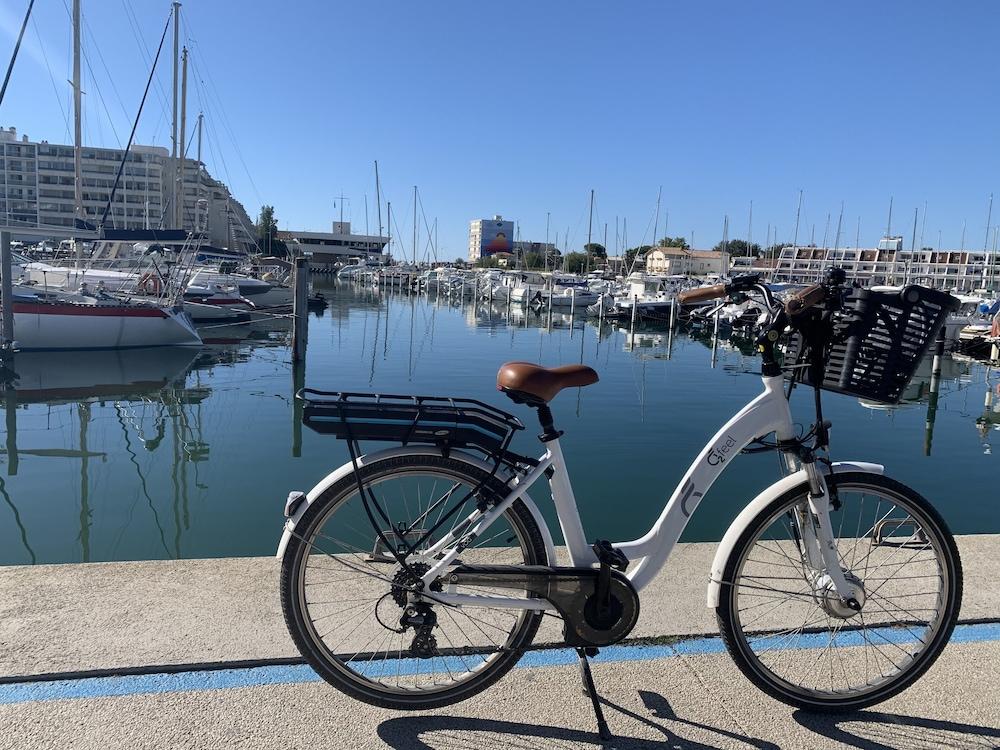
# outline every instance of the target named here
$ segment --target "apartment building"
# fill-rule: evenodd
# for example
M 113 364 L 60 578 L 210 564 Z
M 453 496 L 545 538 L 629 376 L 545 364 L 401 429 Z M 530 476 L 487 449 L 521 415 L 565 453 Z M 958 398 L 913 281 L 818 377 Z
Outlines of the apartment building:
M 773 270 L 773 280 L 782 282 L 809 283 L 818 280 L 828 267 L 840 267 L 846 270 L 848 278 L 865 286 L 914 283 L 945 290 L 969 293 L 982 289 L 995 290 L 1000 280 L 1000 260 L 991 251 L 917 250 L 904 250 L 902 237 L 885 237 L 876 248 L 844 248 L 786 247 L 781 250 Z
M 130 150 L 111 207 L 107 209 L 112 189 L 122 160 L 123 150 L 93 147 L 81 148 L 82 200 L 85 221 L 100 225 L 107 210 L 106 227 L 120 229 L 174 228 L 172 197 L 174 193 L 174 162 L 166 148 L 136 145 Z M 34 141 L 11 128 L 0 129 L 0 222 L 12 227 L 65 229 L 74 226 L 75 183 L 73 146 Z M 248 251 L 255 245 L 253 224 L 242 205 L 231 194 L 227 186 L 210 175 L 203 164 L 186 158 L 182 183 L 182 230 L 203 233 L 207 242 L 213 245 Z

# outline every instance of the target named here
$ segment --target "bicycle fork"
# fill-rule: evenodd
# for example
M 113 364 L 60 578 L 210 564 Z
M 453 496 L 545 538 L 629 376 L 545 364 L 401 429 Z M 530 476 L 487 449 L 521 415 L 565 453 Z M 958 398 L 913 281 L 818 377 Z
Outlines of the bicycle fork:
M 802 468 L 806 471 L 808 486 L 808 504 L 796 509 L 794 520 L 801 542 L 804 561 L 817 575 L 813 582 L 814 590 L 832 588 L 847 610 L 860 611 L 861 606 L 856 597 L 857 588 L 849 582 L 842 567 L 830 520 L 831 498 L 824 476 L 817 468 L 815 458 L 809 454 L 802 461 Z

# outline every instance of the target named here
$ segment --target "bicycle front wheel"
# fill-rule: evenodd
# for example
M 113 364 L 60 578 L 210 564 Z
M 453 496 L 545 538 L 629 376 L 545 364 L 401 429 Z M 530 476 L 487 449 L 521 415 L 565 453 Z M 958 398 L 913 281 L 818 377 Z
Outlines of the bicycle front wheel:
M 962 590 L 962 571 L 956 544 L 940 515 L 925 499 L 911 489 L 885 476 L 846 472 L 828 478 L 828 485 L 835 489 L 839 506 L 830 513 L 840 564 L 860 609 L 856 611 L 841 601 L 828 575 L 810 566 L 804 540 L 815 534 L 815 520 L 808 510 L 807 490 L 801 486 L 778 498 L 748 526 L 734 548 L 724 572 L 725 588 L 716 612 L 722 636 L 736 664 L 755 685 L 782 702 L 812 710 L 852 710 L 878 703 L 906 689 L 930 667 L 947 643 L 958 616 Z
M 429 571 L 434 556 L 422 554 L 478 509 L 501 501 L 510 490 L 480 469 L 455 458 L 416 454 L 377 460 L 359 468 L 366 497 L 363 501 L 353 472 L 324 492 L 302 516 L 283 557 L 281 575 L 282 607 L 291 636 L 305 658 L 323 679 L 354 698 L 386 708 L 427 709 L 461 701 L 485 689 L 514 666 L 538 629 L 542 612 L 480 605 L 447 606 L 434 598 L 435 592 L 524 598 L 534 594 L 510 589 L 468 588 L 438 579 L 416 605 L 409 594 L 416 579 Z M 464 539 L 454 564 L 547 565 L 546 550 L 536 520 L 521 501 L 517 501 L 475 539 Z M 404 555 L 404 566 L 392 552 Z

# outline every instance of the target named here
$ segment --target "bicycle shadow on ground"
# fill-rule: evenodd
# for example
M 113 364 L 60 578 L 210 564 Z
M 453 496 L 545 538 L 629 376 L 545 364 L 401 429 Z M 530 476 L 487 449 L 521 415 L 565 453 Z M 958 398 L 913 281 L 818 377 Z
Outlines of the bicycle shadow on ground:
M 973 725 L 965 723 L 872 711 L 862 711 L 837 715 L 824 715 L 798 710 L 791 715 L 802 727 L 839 743 L 846 747 L 864 750 L 936 750 L 940 748 L 956 748 L 982 750 L 997 750 L 1000 746 L 1000 728 Z
M 605 699 L 601 700 L 615 738 L 607 742 L 600 740 L 595 727 L 571 728 L 562 726 L 530 724 L 512 721 L 471 717 L 439 716 L 400 717 L 383 721 L 376 730 L 380 739 L 395 750 L 490 750 L 511 748 L 539 750 L 561 750 L 571 744 L 576 746 L 614 748 L 618 750 L 661 750 L 666 747 L 679 750 L 715 750 L 723 743 L 730 747 L 734 742 L 760 750 L 780 750 L 779 745 L 709 725 L 677 717 L 664 696 L 648 691 L 638 692 L 652 719 Z M 617 733 L 629 719 L 652 728 L 661 736 L 654 739 L 629 736 Z M 698 742 L 677 734 L 675 730 L 683 731 L 686 726 L 715 737 Z

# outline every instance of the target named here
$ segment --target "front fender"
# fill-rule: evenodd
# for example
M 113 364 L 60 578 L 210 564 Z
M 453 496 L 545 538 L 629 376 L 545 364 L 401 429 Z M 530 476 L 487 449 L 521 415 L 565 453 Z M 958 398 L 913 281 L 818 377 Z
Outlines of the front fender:
M 352 464 L 349 461 L 326 476 L 307 493 L 305 501 L 300 503 L 291 516 L 286 520 L 275 556 L 280 560 L 283 556 L 296 525 L 308 508 L 323 492 L 354 471 Z M 430 446 L 402 446 L 376 452 L 359 457 L 357 465 L 362 466 L 386 459 L 407 455 L 441 456 L 440 449 Z M 541 533 L 549 565 L 554 564 L 556 559 L 554 543 L 549 529 L 537 506 L 527 493 L 520 498 L 533 517 Z M 489 473 L 493 470 L 493 465 L 465 452 L 452 450 L 448 456 Z M 513 478 L 513 473 L 504 467 L 497 474 L 500 480 L 506 482 Z
M 707 607 L 712 608 L 719 607 L 725 566 L 738 540 L 751 521 L 761 513 L 769 504 L 782 495 L 796 487 L 807 483 L 806 472 L 801 470 L 783 478 L 764 490 L 747 505 L 734 520 L 719 544 L 713 560 L 707 594 Z M 832 463 L 832 473 L 857 472 L 880 474 L 884 473 L 884 466 L 872 463 L 847 461 Z M 827 473 L 831 470 L 824 466 Z

